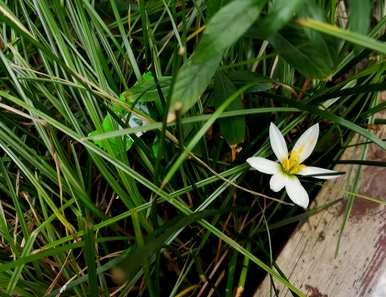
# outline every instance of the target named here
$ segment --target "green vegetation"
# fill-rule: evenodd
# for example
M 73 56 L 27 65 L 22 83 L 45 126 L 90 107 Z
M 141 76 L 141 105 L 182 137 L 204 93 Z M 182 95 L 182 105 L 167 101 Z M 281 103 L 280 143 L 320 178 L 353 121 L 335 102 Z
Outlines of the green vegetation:
M 374 114 L 386 107 L 379 99 L 379 91 L 386 89 L 384 77 L 386 46 L 383 42 L 386 22 L 384 1 L 356 0 L 345 1 L 335 0 L 294 1 L 280 0 L 137 0 L 18 0 L 12 1 L 0 0 L 0 292 L 2 296 L 218 296 L 251 295 L 259 279 L 266 273 L 290 289 L 294 295 L 305 296 L 281 272 L 274 259 L 276 248 L 288 234 L 288 228 L 334 203 L 304 210 L 293 205 L 284 192 L 274 193 L 269 188 L 269 177 L 252 170 L 245 161 L 250 156 L 273 157 L 268 138 L 269 123 L 274 122 L 291 143 L 313 124 L 320 123 L 319 143 L 308 163 L 331 169 L 354 133 L 359 133 L 365 159 L 367 144 L 374 143 L 386 150 L 386 142 L 375 135 L 368 125 L 383 125 L 384 121 L 376 121 Z M 303 184 L 314 197 L 322 184 L 305 177 Z M 349 194 L 345 214 L 348 219 L 355 195 Z M 363 160 L 352 160 L 356 165 L 365 164 Z M 355 184 L 348 190 L 355 192 Z

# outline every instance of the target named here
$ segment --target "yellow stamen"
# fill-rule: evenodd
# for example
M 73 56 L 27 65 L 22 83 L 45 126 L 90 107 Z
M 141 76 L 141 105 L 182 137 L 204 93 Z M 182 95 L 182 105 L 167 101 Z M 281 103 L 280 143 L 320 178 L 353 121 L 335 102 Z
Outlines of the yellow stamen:
M 300 155 L 304 148 L 305 147 L 301 146 L 298 149 L 294 150 L 292 150 L 290 154 L 290 158 L 282 161 L 281 165 L 284 172 L 288 174 L 298 174 L 304 167 L 304 165 L 300 164 Z
M 304 167 L 304 165 L 300 164 L 299 164 L 295 165 L 295 166 L 291 168 L 290 173 L 293 174 L 298 174 Z

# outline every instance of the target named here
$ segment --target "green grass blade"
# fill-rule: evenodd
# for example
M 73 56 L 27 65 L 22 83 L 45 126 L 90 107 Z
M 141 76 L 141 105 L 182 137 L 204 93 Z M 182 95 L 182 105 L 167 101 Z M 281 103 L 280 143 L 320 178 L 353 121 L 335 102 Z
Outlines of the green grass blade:
M 386 43 L 378 41 L 376 39 L 368 37 L 364 35 L 346 30 L 333 25 L 321 22 L 317 20 L 311 19 L 297 19 L 296 23 L 304 27 L 308 28 L 327 34 L 352 43 L 381 53 L 386 54 Z

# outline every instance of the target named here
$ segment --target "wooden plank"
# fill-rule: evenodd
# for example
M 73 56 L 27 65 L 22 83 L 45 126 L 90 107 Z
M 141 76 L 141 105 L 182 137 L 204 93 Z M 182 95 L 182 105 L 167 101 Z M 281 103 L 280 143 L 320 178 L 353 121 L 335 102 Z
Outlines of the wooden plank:
M 386 207 L 382 205 L 355 196 L 352 211 L 343 233 L 339 253 L 335 256 L 338 236 L 344 217 L 344 211 L 347 199 L 313 216 L 305 223 L 297 228 L 277 258 L 277 264 L 293 284 L 311 297 L 362 297 L 366 296 L 375 297 L 386 297 Z M 337 165 L 335 170 L 347 172 L 345 176 L 329 182 L 324 185 L 311 207 L 319 205 L 344 197 L 350 197 L 348 193 L 353 186 L 355 178 L 359 173 L 359 187 L 355 190 L 359 194 L 386 201 L 386 169 L 381 167 L 374 167 L 362 166 L 358 172 L 359 165 Z M 386 151 L 372 144 L 368 145 L 367 160 L 386 161 Z M 270 278 L 266 277 L 255 293 L 255 297 L 275 296 Z M 359 159 L 364 146 L 347 148 L 341 159 Z M 278 297 L 293 296 L 288 290 L 276 282 L 274 286 L 279 290 Z M 376 132 L 379 137 L 386 138 L 386 129 L 384 125 Z M 356 142 L 360 138 L 356 137 L 352 140 Z M 384 111 L 381 118 L 386 118 Z

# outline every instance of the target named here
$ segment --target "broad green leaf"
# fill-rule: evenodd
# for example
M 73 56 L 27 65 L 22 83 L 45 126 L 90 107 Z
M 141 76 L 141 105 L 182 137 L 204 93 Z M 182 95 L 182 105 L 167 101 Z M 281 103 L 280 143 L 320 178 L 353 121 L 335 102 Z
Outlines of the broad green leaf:
M 225 139 L 230 146 L 240 143 L 244 141 L 245 135 L 246 124 L 244 115 L 227 119 L 220 119 L 218 120 L 221 131 Z M 224 100 L 234 93 L 237 89 L 226 75 L 222 72 L 218 72 L 215 77 L 214 82 L 214 104 L 216 108 L 222 104 Z M 226 111 L 235 110 L 239 110 L 243 108 L 243 106 L 241 102 L 241 98 L 237 98 L 229 105 Z
M 174 114 L 173 110 L 176 102 L 182 102 L 182 114 L 190 109 L 199 99 L 209 84 L 221 61 L 224 51 L 236 42 L 258 18 L 260 11 L 266 0 L 235 0 L 222 8 L 213 16 L 209 22 L 198 46 L 186 63 L 179 70 L 173 90 L 169 114 L 169 121 L 174 120 Z
M 89 133 L 88 137 L 92 138 L 101 134 L 117 130 L 118 125 L 113 122 L 114 121 L 111 115 L 109 113 L 104 119 L 102 123 L 102 131 L 99 131 L 95 130 Z M 108 145 L 105 140 L 94 140 L 95 142 L 98 146 L 106 151 L 108 151 L 108 150 L 107 146 L 110 145 L 112 148 L 112 150 L 118 152 L 119 150 L 119 146 L 118 142 L 119 140 L 115 138 L 112 138 L 108 140 L 109 144 Z M 133 140 L 130 136 L 125 135 L 123 138 L 126 152 L 130 149 L 134 141 Z
M 230 72 L 227 72 L 227 76 L 237 88 L 248 84 L 254 83 L 253 84 L 246 92 L 247 93 L 261 92 L 264 91 L 271 89 L 273 85 L 273 81 L 267 78 L 262 77 L 258 76 L 254 73 L 249 71 L 234 71 Z
M 350 31 L 352 31 L 366 35 L 367 35 L 369 27 L 370 21 L 371 12 L 372 4 L 370 0 L 349 0 L 349 27 Z
M 184 113 L 190 109 L 198 100 L 209 84 L 222 58 L 222 54 L 203 63 L 195 63 L 192 58 L 185 63 L 180 69 L 177 75 L 177 79 L 173 88 L 173 92 L 168 117 L 168 122 L 173 121 L 175 118 L 174 107 L 177 102 L 182 102 L 182 108 L 181 112 Z
M 218 55 L 222 55 L 224 51 L 236 42 L 249 28 L 256 20 L 258 18 L 262 5 L 267 1 L 259 0 L 234 0 L 222 8 L 218 12 L 209 22 L 199 43 L 192 56 L 192 62 L 204 62 L 213 57 L 217 57 Z
M 132 106 L 144 113 L 148 114 L 149 112 L 146 105 L 144 103 L 149 102 L 160 101 L 159 95 L 153 78 L 151 72 L 147 72 L 142 75 L 142 79 L 136 82 L 134 86 L 121 94 L 119 100 Z M 126 109 L 113 103 L 112 110 L 121 122 L 127 122 L 129 119 L 129 126 L 133 128 L 143 125 L 143 120 L 134 114 L 130 114 L 130 118 Z M 104 133 L 124 129 L 117 123 L 115 123 L 112 114 L 107 114 L 102 123 L 102 131 L 95 130 L 89 133 L 88 137 L 93 138 Z M 109 139 L 109 144 L 104 141 L 98 140 L 94 140 L 97 145 L 106 151 L 108 151 L 107 146 L 110 145 L 114 151 L 119 151 L 119 145 L 118 140 L 113 138 L 114 139 Z M 124 135 L 122 139 L 124 141 L 125 151 L 128 151 L 131 147 L 134 141 L 129 135 Z M 164 78 L 160 81 L 162 82 L 161 87 L 169 88 L 170 82 L 170 78 Z M 143 134 L 139 131 L 137 134 L 138 137 Z
M 332 54 L 329 47 L 321 35 L 316 36 L 312 39 L 302 30 L 297 29 L 293 26 L 289 26 L 277 33 L 274 37 L 270 38 L 270 42 L 275 49 L 284 60 L 285 60 L 298 71 L 306 77 L 311 78 L 327 79 L 334 69 L 334 60 L 331 56 Z
M 258 34 L 261 39 L 266 39 L 276 33 L 285 25 L 292 19 L 297 10 L 304 1 L 305 0 L 294 0 L 290 1 L 286 0 L 274 0 L 268 15 L 260 20 L 256 25 L 256 29 L 258 30 Z
M 330 37 L 324 35 L 310 30 L 306 30 L 293 25 L 288 25 L 279 32 L 270 38 L 268 39 L 279 55 L 298 71 L 305 76 L 310 78 L 327 79 L 333 72 L 336 62 L 337 47 Z M 315 6 L 311 5 L 299 10 L 299 15 L 310 16 L 323 20 L 322 12 Z
M 220 106 L 226 98 L 227 98 L 237 91 L 236 84 L 242 86 L 248 84 L 254 84 L 245 93 L 251 93 L 265 91 L 272 88 L 272 81 L 256 76 L 256 74 L 248 71 L 234 71 L 226 74 L 221 72 L 217 73 L 214 80 L 214 95 L 213 93 L 214 105 L 216 108 Z M 242 107 L 241 98 L 238 98 L 229 105 L 225 112 L 234 111 L 239 111 L 240 116 L 223 119 L 218 120 L 221 132 L 223 133 L 225 139 L 229 145 L 239 144 L 244 141 L 246 128 L 245 116 L 243 115 L 243 111 L 247 114 L 247 110 Z
M 207 1 L 206 7 L 207 5 L 206 12 L 207 19 L 210 19 L 217 11 L 230 2 L 230 0 L 210 0 L 212 1 Z
M 144 80 L 138 82 L 132 87 L 125 91 L 121 94 L 121 98 L 129 104 L 132 104 L 136 102 L 143 102 L 141 103 L 149 102 L 153 102 L 160 99 L 156 85 L 154 79 L 151 77 L 144 75 Z M 160 77 L 159 80 L 160 87 L 164 95 L 168 93 L 171 81 L 171 77 Z

